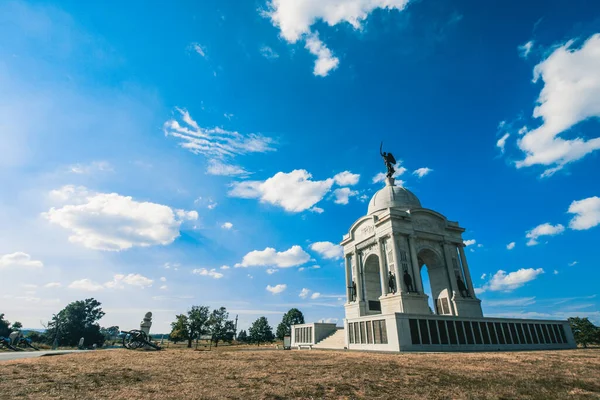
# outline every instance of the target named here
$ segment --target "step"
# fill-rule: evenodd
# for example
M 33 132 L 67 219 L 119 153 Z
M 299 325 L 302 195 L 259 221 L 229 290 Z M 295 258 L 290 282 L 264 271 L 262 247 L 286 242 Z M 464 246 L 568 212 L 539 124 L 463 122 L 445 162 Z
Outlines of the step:
M 314 348 L 323 349 L 345 349 L 345 330 L 342 328 L 338 329 L 331 335 L 322 340 L 313 346 Z

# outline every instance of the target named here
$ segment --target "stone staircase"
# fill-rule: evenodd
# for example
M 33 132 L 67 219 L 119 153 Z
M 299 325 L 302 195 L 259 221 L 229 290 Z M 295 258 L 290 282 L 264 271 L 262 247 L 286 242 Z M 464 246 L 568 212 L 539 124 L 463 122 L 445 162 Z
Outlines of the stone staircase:
M 338 328 L 335 332 L 314 345 L 313 348 L 318 349 L 338 349 L 343 350 L 345 346 L 345 332 L 344 328 Z

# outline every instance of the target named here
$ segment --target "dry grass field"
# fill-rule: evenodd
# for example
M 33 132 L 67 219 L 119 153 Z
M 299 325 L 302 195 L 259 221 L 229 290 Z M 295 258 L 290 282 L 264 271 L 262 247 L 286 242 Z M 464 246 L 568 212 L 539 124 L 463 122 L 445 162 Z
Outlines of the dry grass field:
M 299 398 L 310 399 L 333 398 L 356 399 L 557 399 L 600 398 L 600 349 L 544 352 L 421 354 L 392 354 L 322 351 L 282 351 L 260 350 L 234 351 L 223 348 L 216 351 L 169 350 L 158 352 L 114 350 L 4 362 L 0 363 L 0 399 L 22 398 L 37 399 L 59 398 L 72 399 L 273 399 Z

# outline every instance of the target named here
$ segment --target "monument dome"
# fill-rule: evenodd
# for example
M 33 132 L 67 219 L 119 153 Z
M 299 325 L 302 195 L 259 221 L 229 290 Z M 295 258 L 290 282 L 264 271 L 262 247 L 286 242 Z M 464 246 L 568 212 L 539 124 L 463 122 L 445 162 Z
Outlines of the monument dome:
M 368 216 L 378 211 L 390 208 L 396 208 L 405 211 L 415 208 L 421 208 L 421 203 L 415 194 L 405 188 L 398 186 L 394 186 L 394 178 L 386 178 L 386 186 L 374 194 L 368 206 Z

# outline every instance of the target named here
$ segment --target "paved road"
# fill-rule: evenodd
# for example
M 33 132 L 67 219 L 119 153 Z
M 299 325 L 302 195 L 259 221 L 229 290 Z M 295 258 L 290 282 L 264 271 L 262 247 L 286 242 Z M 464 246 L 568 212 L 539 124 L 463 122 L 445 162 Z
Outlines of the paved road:
M 50 351 L 30 351 L 8 352 L 4 352 L 0 353 L 0 362 L 4 361 L 28 358 L 33 358 L 48 355 L 57 355 L 73 353 L 84 352 L 87 350 L 52 350 Z

